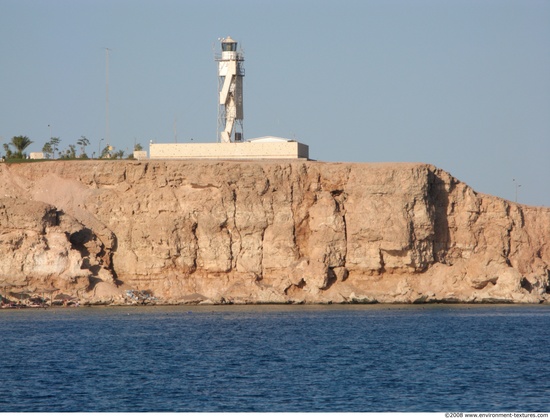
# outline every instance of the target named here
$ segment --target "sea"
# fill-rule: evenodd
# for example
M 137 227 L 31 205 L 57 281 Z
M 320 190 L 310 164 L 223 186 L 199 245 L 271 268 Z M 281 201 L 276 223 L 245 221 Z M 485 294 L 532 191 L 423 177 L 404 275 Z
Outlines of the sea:
M 0 310 L 0 412 L 387 412 L 550 411 L 550 306 L 546 305 L 303 305 L 96 307 Z

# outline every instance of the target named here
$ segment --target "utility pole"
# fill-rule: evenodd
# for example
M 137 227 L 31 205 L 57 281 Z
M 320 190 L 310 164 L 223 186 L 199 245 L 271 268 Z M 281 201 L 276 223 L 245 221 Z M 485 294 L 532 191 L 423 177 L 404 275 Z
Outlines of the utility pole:
M 521 186 L 521 185 L 517 183 L 515 179 L 513 179 L 513 181 L 515 185 L 515 201 L 517 204 L 518 200 L 518 188 L 522 187 Z
M 103 139 L 102 137 L 99 141 L 98 152 L 98 159 L 102 158 L 101 157 L 101 143 L 103 140 Z
M 106 54 L 106 133 L 105 137 L 107 142 L 107 145 L 110 145 L 109 124 L 109 52 L 112 51 L 108 48 L 105 48 Z

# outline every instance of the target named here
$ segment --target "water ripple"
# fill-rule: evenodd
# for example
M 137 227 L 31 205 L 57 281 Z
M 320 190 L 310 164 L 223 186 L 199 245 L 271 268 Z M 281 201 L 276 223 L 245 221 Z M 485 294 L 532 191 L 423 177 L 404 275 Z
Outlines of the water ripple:
M 544 411 L 550 390 L 550 339 L 545 331 L 550 325 L 550 307 L 499 306 L 471 307 L 438 305 L 426 307 L 276 307 L 195 307 L 100 308 L 0 311 L 2 342 L 0 346 L 0 367 L 3 383 L 0 389 L 0 412 L 110 412 L 168 411 L 183 412 L 278 411 L 371 412 L 400 411 Z

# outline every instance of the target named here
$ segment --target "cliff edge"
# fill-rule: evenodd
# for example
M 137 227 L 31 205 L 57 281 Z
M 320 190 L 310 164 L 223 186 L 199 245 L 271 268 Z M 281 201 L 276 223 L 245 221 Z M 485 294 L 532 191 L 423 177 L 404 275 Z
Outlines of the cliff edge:
M 427 164 L 399 163 L 335 163 L 292 161 L 54 161 L 37 163 L 0 165 L 0 280 L 30 290 L 51 287 L 90 303 L 323 303 L 506 302 L 533 303 L 548 302 L 550 294 L 550 208 L 522 206 L 496 197 L 479 194 L 444 171 Z

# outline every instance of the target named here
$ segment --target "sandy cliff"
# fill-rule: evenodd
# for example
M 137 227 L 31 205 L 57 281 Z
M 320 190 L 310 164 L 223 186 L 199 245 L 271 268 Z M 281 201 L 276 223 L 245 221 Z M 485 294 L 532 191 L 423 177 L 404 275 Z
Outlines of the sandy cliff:
M 134 162 L 112 161 L 57 161 L 29 164 L 0 164 L 0 279 L 31 290 L 53 286 L 84 301 L 130 303 L 145 298 L 158 303 L 413 302 L 452 301 L 475 302 L 507 301 L 536 303 L 550 299 L 550 208 L 528 207 L 478 193 L 440 169 L 426 164 L 366 164 L 276 161 L 266 162 L 177 161 Z

